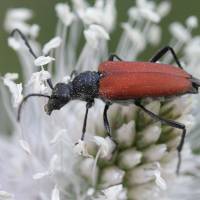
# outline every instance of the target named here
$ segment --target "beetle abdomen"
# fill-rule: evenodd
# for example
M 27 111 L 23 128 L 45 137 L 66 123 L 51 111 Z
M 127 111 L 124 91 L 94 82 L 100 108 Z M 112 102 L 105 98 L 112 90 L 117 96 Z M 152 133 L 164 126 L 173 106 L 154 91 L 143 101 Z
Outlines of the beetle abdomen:
M 110 62 L 106 62 L 102 63 L 99 67 L 99 72 L 102 74 L 99 86 L 99 94 L 101 98 L 113 100 L 120 100 L 140 98 L 146 98 L 150 97 L 152 98 L 157 97 L 170 96 L 182 94 L 189 92 L 193 87 L 193 86 L 190 80 L 188 80 L 191 76 L 184 71 L 178 68 L 171 66 L 160 64 L 152 63 L 148 63 L 153 66 L 145 66 L 148 64 L 146 63 L 129 62 L 125 62 L 125 65 L 119 65 L 122 63 L 118 61 L 114 61 Z

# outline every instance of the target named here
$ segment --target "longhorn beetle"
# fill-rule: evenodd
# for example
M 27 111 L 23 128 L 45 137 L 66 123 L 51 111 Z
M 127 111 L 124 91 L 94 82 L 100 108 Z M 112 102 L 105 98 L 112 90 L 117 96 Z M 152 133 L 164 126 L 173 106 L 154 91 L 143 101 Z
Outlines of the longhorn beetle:
M 119 143 L 113 139 L 107 117 L 108 107 L 114 103 L 125 105 L 134 104 L 143 110 L 146 114 L 159 121 L 172 127 L 177 128 L 182 130 L 182 135 L 180 143 L 177 148 L 178 152 L 178 158 L 179 158 L 176 172 L 179 173 L 179 171 L 181 160 L 181 151 L 183 146 L 186 133 L 185 125 L 159 116 L 146 109 L 141 103 L 149 98 L 159 101 L 161 96 L 166 100 L 171 99 L 175 96 L 178 96 L 190 93 L 194 94 L 198 94 L 198 87 L 200 87 L 200 80 L 191 76 L 191 75 L 184 71 L 172 47 L 166 45 L 152 57 L 149 62 L 126 62 L 121 59 L 115 54 L 110 54 L 107 61 L 101 63 L 98 67 L 98 72 L 94 71 L 86 71 L 79 74 L 76 70 L 72 70 L 71 77 L 75 75 L 74 79 L 67 84 L 58 82 L 54 88 L 50 78 L 47 82 L 52 91 L 51 96 L 42 94 L 30 94 L 24 97 L 19 107 L 18 114 L 18 120 L 20 120 L 20 113 L 23 102 L 32 96 L 40 96 L 49 98 L 48 102 L 45 106 L 45 112 L 49 115 L 51 115 L 52 111 L 61 109 L 64 106 L 71 100 L 81 100 L 86 102 L 86 111 L 84 119 L 81 140 L 84 140 L 86 129 L 88 111 L 94 103 L 95 98 L 101 99 L 105 104 L 103 115 L 104 126 L 107 134 L 117 147 Z M 156 63 L 167 51 L 170 51 L 173 56 L 178 68 L 170 65 Z M 30 52 L 35 58 L 37 58 L 27 40 L 20 30 L 14 29 L 11 35 L 18 32 L 24 41 Z M 120 61 L 114 61 L 114 58 L 118 59 Z

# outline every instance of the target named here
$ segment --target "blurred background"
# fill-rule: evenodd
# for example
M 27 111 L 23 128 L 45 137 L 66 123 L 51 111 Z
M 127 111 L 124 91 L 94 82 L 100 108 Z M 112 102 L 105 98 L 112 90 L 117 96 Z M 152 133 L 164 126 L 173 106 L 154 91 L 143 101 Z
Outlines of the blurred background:
M 37 0 L 32 1 L 24 0 L 0 0 L 0 19 L 1 23 L 0 34 L 0 74 L 3 75 L 7 72 L 14 72 L 21 73 L 21 68 L 17 56 L 13 50 L 7 46 L 7 39 L 10 35 L 4 31 L 3 27 L 3 23 L 7 9 L 12 8 L 18 8 L 23 7 L 31 9 L 34 11 L 35 15 L 33 19 L 29 21 L 30 25 L 35 23 L 39 25 L 41 29 L 39 35 L 37 39 L 42 46 L 47 42 L 54 37 L 57 18 L 54 9 L 55 4 L 59 2 L 66 2 L 71 4 L 71 0 L 64 1 L 52 0 L 45 1 Z M 145 52 L 141 56 L 139 60 L 148 61 L 153 54 L 164 45 L 169 43 L 171 37 L 168 30 L 168 27 L 171 22 L 178 21 L 184 24 L 186 19 L 191 15 L 196 15 L 200 20 L 200 1 L 194 0 L 171 0 L 172 8 L 171 12 L 168 16 L 161 20 L 160 25 L 162 27 L 163 31 L 161 42 L 159 46 L 152 49 L 147 48 Z M 117 9 L 118 13 L 118 22 L 125 22 L 127 19 L 127 11 L 131 6 L 135 5 L 135 0 L 116 0 Z M 109 42 L 109 52 L 115 52 L 115 47 L 118 42 L 120 35 L 122 31 L 118 23 L 116 29 L 111 35 L 111 39 Z M 193 35 L 200 34 L 199 27 L 193 31 Z M 163 2 L 160 0 L 154 0 L 157 4 Z M 87 1 L 93 6 L 94 0 Z M 84 46 L 80 47 L 80 49 Z

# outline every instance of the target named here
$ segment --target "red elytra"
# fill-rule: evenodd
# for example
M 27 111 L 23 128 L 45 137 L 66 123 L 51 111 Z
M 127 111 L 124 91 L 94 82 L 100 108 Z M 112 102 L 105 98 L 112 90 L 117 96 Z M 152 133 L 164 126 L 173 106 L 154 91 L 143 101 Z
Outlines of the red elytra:
M 99 94 L 102 98 L 115 100 L 116 99 L 120 100 L 127 99 L 141 98 L 170 96 L 175 95 L 187 93 L 192 87 L 191 81 L 187 79 L 191 78 L 191 75 L 179 68 L 169 65 L 161 64 L 157 63 L 137 62 L 111 61 L 107 61 L 100 64 L 98 68 L 98 72 L 102 75 L 99 85 Z

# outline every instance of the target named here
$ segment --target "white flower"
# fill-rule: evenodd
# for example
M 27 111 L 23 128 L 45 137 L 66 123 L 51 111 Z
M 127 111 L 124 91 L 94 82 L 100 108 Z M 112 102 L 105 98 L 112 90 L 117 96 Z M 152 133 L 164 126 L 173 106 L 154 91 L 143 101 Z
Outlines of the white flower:
M 33 11 L 29 9 L 25 8 L 17 8 L 13 9 L 9 9 L 6 13 L 6 17 L 4 23 L 4 28 L 5 28 L 7 32 L 12 33 L 10 32 L 17 28 L 21 30 L 24 34 L 28 34 L 29 32 L 30 25 L 29 25 L 24 21 L 31 19 L 33 16 Z
M 94 138 L 97 145 L 101 146 L 101 147 L 103 151 L 103 156 L 102 157 L 106 156 L 108 154 L 109 148 L 108 142 L 103 138 L 99 136 L 95 136 L 92 138 Z
M 20 140 L 20 144 L 25 151 L 28 155 L 32 155 L 32 153 L 30 149 L 29 145 L 26 141 L 22 140 Z
M 167 185 L 165 181 L 162 179 L 160 175 L 162 173 L 158 170 L 156 170 L 154 174 L 156 177 L 156 183 L 162 190 L 166 190 L 167 189 Z
M 2 77 L 4 85 L 8 86 L 10 91 L 12 94 L 13 107 L 18 107 L 18 106 L 21 102 L 23 98 L 23 95 L 21 94 L 22 90 L 22 83 L 18 84 L 16 84 L 11 80 L 7 78 L 4 78 Z
M 79 139 L 77 144 L 75 146 L 73 150 L 73 151 L 76 156 L 81 155 L 89 157 L 93 157 L 92 156 L 88 154 L 87 147 L 86 143 L 83 141 Z
M 39 25 L 38 24 L 34 24 L 30 26 L 29 33 L 32 37 L 32 38 L 36 38 L 38 36 L 40 29 Z
M 108 40 L 110 39 L 109 35 L 102 26 L 93 24 L 89 26 L 89 29 L 95 32 L 98 37 Z
M 55 9 L 59 18 L 65 26 L 69 26 L 72 22 L 74 18 L 74 14 L 70 12 L 70 9 L 68 5 L 63 3 L 58 3 L 57 5 L 56 3 Z
M 84 35 L 88 43 L 94 47 L 92 48 L 95 48 L 96 49 L 98 44 L 98 40 L 96 39 L 98 39 L 96 34 L 91 30 L 84 30 Z
M 34 64 L 37 66 L 42 66 L 47 64 L 55 60 L 54 58 L 47 56 L 48 57 L 42 56 L 38 57 L 35 61 L 34 59 Z
M 8 46 L 9 46 L 15 50 L 16 51 L 20 49 L 21 47 L 20 42 L 14 38 L 13 37 L 9 37 L 8 40 Z
M 51 49 L 59 47 L 62 41 L 62 39 L 58 36 L 56 37 L 55 37 L 49 41 L 49 42 L 45 44 L 42 51 L 44 55 L 48 54 Z
M 179 40 L 184 42 L 188 41 L 191 37 L 191 36 L 187 29 L 186 29 L 178 22 L 174 22 L 170 25 L 169 29 L 172 35 Z
M 51 76 L 49 72 L 44 70 L 43 68 L 40 72 L 33 73 L 30 80 L 29 80 L 27 85 L 26 86 L 34 85 L 34 92 L 37 93 L 43 92 L 45 91 L 46 93 L 46 90 L 44 90 L 44 84 L 43 86 L 44 81 L 50 78 Z
M 63 138 L 67 131 L 65 130 L 67 129 L 61 129 L 61 130 L 57 132 L 55 136 L 54 135 L 53 139 L 50 140 L 49 144 L 52 146 L 54 146 L 58 144 Z
M 33 179 L 39 179 L 45 176 L 50 176 L 55 174 L 55 169 L 59 162 L 59 160 L 57 154 L 54 154 L 53 157 L 52 157 L 50 162 L 48 171 L 47 171 L 43 173 L 38 173 L 34 175 L 33 174 Z

